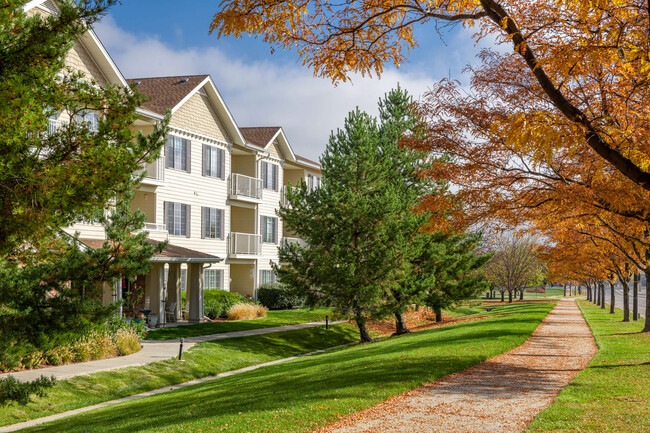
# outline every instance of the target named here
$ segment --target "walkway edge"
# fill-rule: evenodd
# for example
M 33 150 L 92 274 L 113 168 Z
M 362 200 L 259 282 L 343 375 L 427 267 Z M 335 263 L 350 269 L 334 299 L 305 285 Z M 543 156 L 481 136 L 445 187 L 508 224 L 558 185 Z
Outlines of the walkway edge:
M 31 420 L 6 426 L 0 427 L 0 433 L 13 432 L 26 428 L 32 427 L 56 420 L 125 402 L 136 400 L 160 394 L 211 381 L 255 370 L 264 367 L 278 364 L 308 356 L 314 355 L 339 348 L 350 346 L 357 343 L 349 343 L 347 344 L 339 345 L 328 348 L 267 362 L 246 367 L 236 370 L 226 372 L 213 376 L 197 379 L 179 384 L 153 390 L 138 394 L 100 403 L 94 405 L 76 409 Z

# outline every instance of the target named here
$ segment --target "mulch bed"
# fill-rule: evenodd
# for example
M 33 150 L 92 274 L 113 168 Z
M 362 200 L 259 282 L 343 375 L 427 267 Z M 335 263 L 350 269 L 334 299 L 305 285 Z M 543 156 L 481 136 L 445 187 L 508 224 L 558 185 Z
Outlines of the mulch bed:
M 404 317 L 407 328 L 412 331 L 427 329 L 435 327 L 448 325 L 456 323 L 473 321 L 483 319 L 483 315 L 456 318 L 443 314 L 441 322 L 435 322 L 435 313 L 430 309 L 421 307 L 419 311 L 412 310 L 405 313 Z M 389 320 L 375 321 L 369 321 L 366 326 L 371 334 L 380 335 L 388 335 L 393 334 L 396 330 L 394 318 Z

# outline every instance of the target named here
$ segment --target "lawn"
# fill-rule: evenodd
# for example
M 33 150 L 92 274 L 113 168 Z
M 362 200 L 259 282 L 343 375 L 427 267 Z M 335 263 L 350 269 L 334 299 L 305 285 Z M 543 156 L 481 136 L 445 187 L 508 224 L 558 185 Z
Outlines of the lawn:
M 559 395 L 553 404 L 540 414 L 528 428 L 528 432 L 650 432 L 650 335 L 639 333 L 643 327 L 642 322 L 621 323 L 623 313 L 619 310 L 613 315 L 586 301 L 580 301 L 579 305 L 595 336 L 599 351 L 586 369 L 579 373 L 574 379 Z
M 26 431 L 72 432 L 183 432 L 187 431 L 276 432 L 306 432 L 383 401 L 390 397 L 446 375 L 463 369 L 518 346 L 526 340 L 554 305 L 536 303 L 497 306 L 484 320 L 461 323 L 386 339 L 372 344 L 358 345 L 193 386 L 152 397 L 90 412 L 33 428 Z
M 148 332 L 146 340 L 165 340 L 230 332 L 288 325 L 325 320 L 326 315 L 332 316 L 332 311 L 328 308 L 318 308 L 316 309 L 282 310 L 278 311 L 269 311 L 266 317 L 251 320 L 229 321 L 205 323 L 152 330 Z
M 526 298 L 549 297 L 564 297 L 564 289 L 560 287 L 547 287 L 545 293 L 531 293 L 525 290 L 524 294 Z M 507 293 L 506 296 L 507 299 Z
M 12 405 L 7 407 L 0 407 L 0 426 L 19 422 L 144 392 L 253 365 L 352 342 L 358 340 L 358 332 L 355 327 L 348 325 L 336 325 L 325 331 L 324 327 L 319 327 L 247 337 L 219 340 L 198 344 L 185 353 L 183 362 L 173 359 L 166 360 L 139 367 L 132 367 L 58 381 L 45 398 L 35 398 L 33 402 L 25 406 Z

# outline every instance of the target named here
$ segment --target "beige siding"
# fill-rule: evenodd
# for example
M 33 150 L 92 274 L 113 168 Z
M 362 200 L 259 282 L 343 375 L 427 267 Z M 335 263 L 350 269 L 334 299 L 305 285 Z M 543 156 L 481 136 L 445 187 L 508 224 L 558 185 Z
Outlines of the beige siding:
M 256 267 L 252 261 L 250 264 L 230 264 L 230 291 L 253 297 L 255 292 L 254 287 Z
M 270 189 L 263 189 L 262 203 L 258 205 L 258 233 L 261 234 L 259 225 L 261 221 L 261 216 L 273 217 L 277 217 L 276 212 L 279 208 L 280 202 L 281 187 L 284 183 L 282 165 L 278 164 L 279 168 L 278 173 L 278 191 L 274 191 Z M 262 256 L 267 260 L 272 257 L 277 259 L 278 253 L 277 249 L 282 238 L 282 224 L 278 219 L 278 232 L 277 236 L 278 242 L 277 244 L 269 243 L 262 243 Z M 258 166 L 260 165 L 262 161 L 268 161 L 265 159 L 259 159 Z M 276 163 L 274 160 L 270 162 Z M 261 262 L 266 260 L 260 260 Z
M 100 86 L 104 86 L 107 82 L 107 79 L 96 64 L 92 57 L 81 43 L 82 42 L 77 41 L 71 50 L 67 54 L 65 62 L 67 66 L 73 69 L 73 70 L 83 72 L 87 80 L 94 79 Z
M 268 146 L 266 150 L 268 150 L 269 151 L 271 156 L 277 159 L 281 160 L 285 159 L 276 140 L 275 141 L 271 143 L 272 144 Z
M 105 231 L 103 225 L 99 224 L 76 223 L 71 226 L 64 229 L 66 233 L 73 235 L 78 231 L 80 238 L 91 239 L 105 239 Z
M 230 172 L 230 153 L 226 147 L 222 146 L 225 150 L 225 180 L 203 176 L 202 163 L 203 142 L 183 135 L 184 134 L 174 134 L 191 140 L 190 164 L 191 168 L 190 172 L 165 168 L 165 185 L 157 187 L 156 220 L 157 224 L 167 224 L 164 220 L 164 202 L 174 202 L 190 205 L 190 237 L 169 235 L 169 243 L 215 255 L 223 256 L 226 252 L 227 235 L 230 227 L 230 210 L 227 204 L 227 179 Z M 202 239 L 202 218 L 201 207 L 210 207 L 224 210 L 224 227 L 225 235 L 223 240 L 207 239 Z M 212 143 L 207 143 L 214 146 L 220 147 Z
M 232 142 L 222 122 L 210 102 L 208 97 L 195 93 L 173 114 L 170 121 L 170 125 L 220 140 L 228 142 Z
M 302 181 L 304 181 L 304 170 L 300 169 L 292 169 L 290 170 L 284 170 L 284 176 L 285 174 L 283 185 L 287 185 L 292 184 L 290 185 L 296 186 Z
M 240 174 L 251 177 L 256 177 L 257 172 L 256 167 L 256 159 L 255 155 L 232 155 L 232 172 L 235 173 Z

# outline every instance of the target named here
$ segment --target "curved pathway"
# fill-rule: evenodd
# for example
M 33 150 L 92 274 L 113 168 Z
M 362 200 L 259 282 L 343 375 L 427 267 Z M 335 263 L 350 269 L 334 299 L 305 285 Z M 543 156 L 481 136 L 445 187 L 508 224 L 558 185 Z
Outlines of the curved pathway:
M 522 346 L 455 374 L 450 375 L 393 398 L 381 404 L 321 429 L 320 433 L 341 432 L 460 432 L 521 432 L 541 410 L 550 405 L 561 389 L 567 385 L 579 371 L 585 368 L 597 350 L 592 334 L 574 300 L 562 300 L 549 314 L 526 342 Z
M 29 381 L 37 379 L 42 375 L 59 379 L 64 379 L 82 375 L 128 367 L 139 366 L 179 356 L 180 339 L 170 340 L 154 341 L 146 340 L 142 341 L 142 349 L 137 353 L 130 355 L 99 360 L 41 368 L 16 372 L 0 374 L 0 379 L 11 376 L 20 381 Z M 289 331 L 326 325 L 323 321 L 273 327 L 252 329 L 184 338 L 183 351 L 187 350 L 196 344 L 209 341 L 250 336 Z M 341 321 L 330 322 L 330 326 L 345 322 Z

